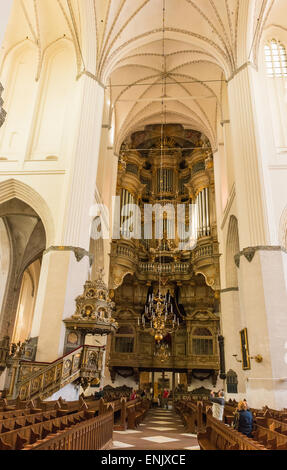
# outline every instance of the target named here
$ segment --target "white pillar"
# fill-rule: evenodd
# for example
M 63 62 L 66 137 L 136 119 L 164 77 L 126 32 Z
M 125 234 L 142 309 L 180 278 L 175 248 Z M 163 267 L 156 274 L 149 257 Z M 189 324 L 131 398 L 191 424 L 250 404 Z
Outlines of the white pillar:
M 251 359 L 251 370 L 244 372 L 247 390 L 247 398 L 251 407 L 260 407 L 265 404 L 275 408 L 281 408 L 287 406 L 286 382 L 278 380 L 287 376 L 287 363 L 285 363 L 285 348 L 287 333 L 287 297 L 284 270 L 286 254 L 278 247 L 270 246 L 268 227 L 266 219 L 266 197 L 262 174 L 262 160 L 257 141 L 258 132 L 254 109 L 253 92 L 250 77 L 250 66 L 246 65 L 233 77 L 228 86 L 236 192 L 236 202 L 237 208 L 240 249 L 240 259 L 238 271 L 239 287 L 240 328 L 247 328 L 250 356 L 262 355 L 263 360 L 262 364 Z M 223 314 L 224 330 L 228 330 L 227 322 L 232 321 L 228 318 L 226 310 Z M 240 357 L 241 352 L 238 350 L 233 352 Z M 238 336 L 240 331 L 234 331 L 234 337 Z M 234 324 L 235 330 L 239 325 Z M 227 347 L 229 355 L 231 350 Z
M 94 195 L 96 184 L 100 139 L 102 124 L 103 100 L 104 92 L 103 87 L 91 78 L 84 75 L 81 78 L 81 108 L 79 112 L 78 126 L 74 139 L 74 148 L 71 158 L 72 163 L 67 178 L 67 193 L 63 216 L 63 233 L 59 234 L 60 246 L 48 247 L 44 255 L 37 300 L 32 331 L 32 337 L 39 337 L 37 355 L 37 360 L 53 361 L 63 353 L 65 330 L 63 320 L 73 314 L 75 310 L 75 298 L 82 293 L 84 283 L 88 279 L 89 265 L 90 223 L 90 209 L 94 202 Z
M 234 76 L 228 85 L 232 139 L 233 145 L 233 158 L 235 174 L 238 214 L 240 221 L 239 230 L 240 248 L 261 245 L 265 245 L 268 239 L 267 227 L 265 215 L 265 199 L 264 189 L 262 186 L 262 170 L 260 157 L 256 140 L 256 132 L 254 114 L 252 99 L 252 92 L 250 84 L 250 71 L 248 66 L 246 66 Z

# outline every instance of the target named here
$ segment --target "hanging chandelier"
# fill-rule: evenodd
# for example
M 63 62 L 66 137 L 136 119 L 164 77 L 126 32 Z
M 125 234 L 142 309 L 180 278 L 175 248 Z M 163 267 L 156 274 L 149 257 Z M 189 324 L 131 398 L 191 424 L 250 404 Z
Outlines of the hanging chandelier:
M 159 288 L 157 294 L 151 293 L 149 294 L 142 317 L 138 319 L 138 325 L 142 327 L 144 331 L 150 329 L 157 343 L 158 343 L 159 351 L 163 352 L 164 344 L 160 345 L 159 344 L 164 338 L 168 334 L 174 333 L 179 326 L 179 318 L 175 312 L 175 304 L 169 292 L 163 294 L 161 290 L 163 283 L 161 279 L 161 270 L 159 265 Z M 162 96 L 162 114 L 161 134 L 160 145 L 160 153 L 161 157 L 160 162 L 160 186 L 162 187 L 164 182 L 163 178 L 163 161 L 167 140 L 164 131 L 167 123 L 166 114 L 166 107 L 164 103 L 164 100 L 167 95 L 166 85 L 167 70 L 166 65 L 165 42 L 165 17 L 166 11 L 165 4 L 165 0 L 163 0 L 163 6 L 162 29 L 163 34 L 162 41 Z M 164 239 L 166 238 L 166 234 L 164 234 Z M 161 256 L 160 258 L 160 265 L 161 263 Z
M 145 330 L 149 329 L 153 330 L 155 340 L 158 344 L 163 340 L 166 335 L 173 333 L 178 329 L 179 325 L 179 317 L 175 314 L 172 298 L 169 292 L 164 296 L 159 290 L 156 295 L 152 294 L 149 295 L 147 302 L 145 306 L 145 310 L 141 318 L 141 325 L 140 323 L 140 319 L 138 319 L 138 324 Z

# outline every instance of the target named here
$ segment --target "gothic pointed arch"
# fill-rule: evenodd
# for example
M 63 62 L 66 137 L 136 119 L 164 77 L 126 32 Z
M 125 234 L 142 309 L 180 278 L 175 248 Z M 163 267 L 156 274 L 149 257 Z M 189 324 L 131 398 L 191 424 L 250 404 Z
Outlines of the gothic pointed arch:
M 54 220 L 50 209 L 46 202 L 39 193 L 34 190 L 33 188 L 18 180 L 14 179 L 11 179 L 0 182 L 0 205 L 12 199 L 16 198 L 22 201 L 28 205 L 38 214 L 42 221 L 45 229 L 46 235 L 46 242 L 48 248 L 54 242 L 55 233 Z

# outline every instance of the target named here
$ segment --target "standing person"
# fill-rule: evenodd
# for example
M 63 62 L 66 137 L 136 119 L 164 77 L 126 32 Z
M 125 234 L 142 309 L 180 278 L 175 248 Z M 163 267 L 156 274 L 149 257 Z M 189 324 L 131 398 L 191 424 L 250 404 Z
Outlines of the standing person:
M 236 412 L 236 416 L 234 422 L 234 428 L 238 430 L 238 432 L 240 432 L 248 437 L 252 437 L 253 421 L 253 416 L 251 412 L 248 408 L 248 405 L 246 401 L 240 401 L 238 405 L 238 408 Z
M 167 407 L 165 408 L 168 409 L 168 405 L 169 391 L 166 389 L 164 389 L 163 396 L 163 408 Z
M 136 392 L 134 389 L 131 395 L 131 399 L 130 397 L 131 400 L 136 400 L 137 396 Z
M 215 397 L 215 396 L 214 392 L 211 392 L 210 397 L 210 401 L 213 403 L 212 412 L 213 417 L 221 421 L 223 421 L 224 411 L 225 400 L 224 399 L 224 393 L 223 391 L 219 391 L 218 393 L 218 397 Z

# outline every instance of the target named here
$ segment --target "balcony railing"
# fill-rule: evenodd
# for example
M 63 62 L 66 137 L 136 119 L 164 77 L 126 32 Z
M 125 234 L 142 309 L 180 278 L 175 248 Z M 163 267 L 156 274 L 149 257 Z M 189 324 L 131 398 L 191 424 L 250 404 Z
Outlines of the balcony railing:
M 197 248 L 194 250 L 192 258 L 193 258 L 193 261 L 196 261 L 202 258 L 207 258 L 213 256 L 213 248 L 211 244 L 209 245 L 195 247 Z
M 130 259 L 134 261 L 137 259 L 134 249 L 128 246 L 124 245 L 118 244 L 116 250 L 116 255 L 120 257 L 125 257 Z
M 139 271 L 143 273 L 149 273 L 176 274 L 188 274 L 190 271 L 191 267 L 189 263 L 170 263 L 164 264 L 148 262 L 144 263 L 143 262 L 139 264 Z

